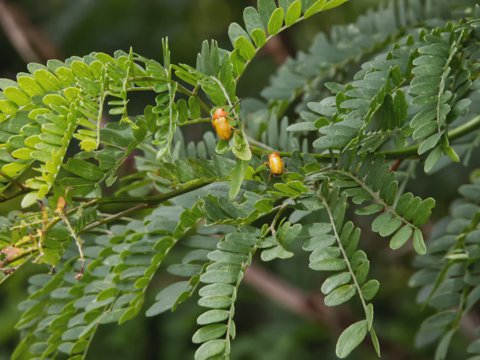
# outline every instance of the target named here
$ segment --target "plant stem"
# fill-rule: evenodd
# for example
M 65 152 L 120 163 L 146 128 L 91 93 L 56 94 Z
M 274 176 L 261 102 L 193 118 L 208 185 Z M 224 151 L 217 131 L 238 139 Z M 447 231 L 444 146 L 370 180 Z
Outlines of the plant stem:
M 332 226 L 333 233 L 337 242 L 337 244 L 341 252 L 342 256 L 345 261 L 348 271 L 351 275 L 352 279 L 363 308 L 366 317 L 368 320 L 368 315 L 369 313 L 366 301 L 364 297 L 362 292 L 362 288 L 359 283 L 356 277 L 356 274 L 353 269 L 344 247 L 341 240 L 339 230 L 335 224 L 335 219 L 329 204 L 328 204 L 327 200 L 322 197 L 321 196 L 321 200 L 324 206 L 326 211 L 329 218 L 330 223 Z
M 81 233 L 86 232 L 96 227 L 113 221 L 121 218 L 131 213 L 152 207 L 168 200 L 189 192 L 196 190 L 212 183 L 215 181 L 219 181 L 219 179 L 212 179 L 210 180 L 205 180 L 167 193 L 154 196 L 150 196 L 139 198 L 105 198 L 97 199 L 99 204 L 114 203 L 122 203 L 126 202 L 135 203 L 141 203 L 139 204 L 113 215 L 107 217 L 101 220 L 95 221 L 87 225 L 78 232 Z
M 197 118 L 181 123 L 177 124 L 177 126 L 185 126 L 194 124 L 207 123 L 211 123 L 212 121 L 212 119 L 210 118 Z
M 477 116 L 466 123 L 448 132 L 448 139 L 451 141 L 458 139 L 480 128 L 480 116 Z M 420 144 L 416 144 L 404 148 L 379 152 L 378 154 L 385 156 L 386 159 L 403 159 L 413 157 L 419 157 L 418 151 Z M 307 154 L 318 159 L 329 160 L 332 158 L 337 158 L 339 154 L 330 154 L 308 153 Z M 257 155 L 262 155 L 267 154 L 272 151 L 262 146 L 251 146 L 252 152 Z M 280 156 L 290 157 L 293 152 L 279 151 L 274 150 L 280 154 Z M 262 144 L 257 142 L 258 145 Z
M 469 133 L 480 128 L 480 116 L 476 116 L 465 124 L 461 125 L 454 129 L 448 132 L 448 139 L 451 141 L 455 140 L 469 134 Z M 394 150 L 381 152 L 387 159 L 396 159 L 412 157 L 419 157 L 417 155 L 420 144 L 416 144 L 402 149 L 398 149 Z
M 261 149 L 263 151 L 267 151 L 272 152 L 270 151 L 275 151 L 275 149 L 259 141 L 258 141 L 250 136 L 247 135 L 247 139 L 250 144 L 253 144 L 253 146 L 251 146 L 252 151 L 254 151 L 256 147 Z
M 252 152 L 256 155 L 260 156 L 268 154 L 272 152 L 277 152 L 280 156 L 285 157 L 291 157 L 293 152 L 281 151 L 272 148 L 257 141 L 255 141 L 256 145 L 251 145 L 250 147 Z M 307 153 L 310 155 L 318 159 L 330 160 L 331 156 L 329 154 Z
M 143 203 L 145 204 L 140 204 L 133 207 L 107 217 L 101 220 L 99 220 L 92 222 L 80 230 L 78 233 L 86 232 L 93 229 L 98 226 L 105 224 L 123 217 L 128 214 L 141 210 L 145 209 L 153 205 L 149 204 Z
M 184 186 L 166 193 L 151 196 L 135 197 L 110 197 L 94 199 L 81 197 L 73 197 L 73 201 L 78 201 L 80 202 L 90 200 L 95 200 L 95 204 L 107 204 L 130 203 L 143 203 L 149 205 L 155 205 L 171 199 L 183 194 L 196 190 L 212 183 L 221 179 L 214 178 L 212 179 L 197 181 L 187 186 Z
M 392 217 L 396 218 L 404 224 L 410 226 L 413 230 L 421 230 L 411 222 L 406 219 L 402 216 L 398 214 L 395 208 L 388 204 L 385 200 L 380 197 L 379 193 L 374 191 L 361 179 L 346 171 L 340 170 L 330 170 L 331 173 L 339 174 L 348 178 L 354 181 L 360 187 L 368 193 L 374 201 L 375 203 L 379 204 L 383 207 L 383 211 L 390 213 Z

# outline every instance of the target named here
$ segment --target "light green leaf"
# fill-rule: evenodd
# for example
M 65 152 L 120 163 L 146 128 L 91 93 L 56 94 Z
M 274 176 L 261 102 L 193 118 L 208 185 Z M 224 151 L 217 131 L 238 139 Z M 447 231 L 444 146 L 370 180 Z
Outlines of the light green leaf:
M 202 327 L 195 332 L 192 338 L 192 342 L 196 344 L 203 343 L 210 340 L 214 340 L 224 335 L 227 329 L 227 325 L 223 324 L 211 324 Z
M 224 140 L 219 140 L 217 143 L 215 150 L 217 154 L 224 154 L 226 153 L 230 150 L 230 146 L 228 141 Z
M 262 251 L 261 255 L 261 259 L 266 262 L 271 261 L 278 258 L 283 259 L 291 258 L 294 254 L 291 252 L 285 249 L 282 246 L 278 245 L 271 248 Z
M 241 56 L 246 60 L 250 60 L 255 56 L 256 52 L 256 50 L 252 43 L 244 36 L 240 36 L 235 40 L 234 47 L 239 50 Z
M 350 284 L 351 285 L 344 285 L 336 289 L 326 296 L 324 300 L 325 305 L 330 306 L 336 306 L 341 304 L 351 299 L 356 293 L 356 289 L 354 285 Z
M 371 339 L 375 350 L 378 357 L 381 357 L 381 351 L 379 341 L 375 331 L 373 327 L 370 330 Z
M 421 202 L 415 211 L 415 213 L 413 219 L 413 224 L 417 226 L 423 225 L 429 218 L 431 214 L 432 210 L 435 206 L 436 202 L 433 198 L 427 198 Z
M 442 156 L 442 152 L 440 147 L 436 147 L 429 153 L 425 161 L 424 168 L 425 173 L 429 173 L 438 162 Z
M 266 39 L 267 37 L 265 31 L 262 29 L 254 29 L 250 34 L 254 42 L 257 47 L 261 47 L 266 43 Z
M 232 201 L 235 198 L 240 190 L 242 184 L 245 177 L 246 171 L 248 167 L 250 161 L 246 161 L 238 159 L 232 173 L 230 184 L 229 197 Z
M 443 149 L 445 153 L 449 158 L 451 161 L 456 163 L 460 162 L 460 158 L 459 156 L 451 146 L 448 146 Z
M 252 158 L 252 154 L 249 146 L 243 131 L 241 132 L 236 131 L 234 134 L 232 151 L 238 159 L 246 161 L 248 161 Z
M 344 259 L 335 258 L 333 259 L 329 258 L 331 259 L 326 259 L 318 261 L 312 262 L 309 265 L 312 270 L 321 271 L 340 271 L 346 269 L 347 265 Z
M 336 346 L 336 356 L 342 359 L 347 357 L 364 339 L 368 331 L 368 324 L 366 320 L 362 320 L 349 326 L 348 328 L 343 331 L 338 340 Z
M 199 347 L 195 353 L 195 360 L 207 360 L 212 358 L 221 354 L 225 351 L 226 345 L 226 341 L 224 340 L 212 340 L 203 344 Z
M 266 29 L 268 26 L 268 24 L 272 14 L 275 10 L 276 8 L 276 4 L 274 0 L 258 0 L 258 4 L 257 7 L 262 21 Z
M 413 237 L 413 243 L 415 251 L 420 255 L 422 255 L 426 254 L 426 246 L 424 241 L 422 232 L 418 229 L 417 228 L 414 232 Z
M 199 290 L 199 294 L 201 297 L 222 296 L 229 296 L 233 293 L 234 289 L 233 285 L 221 283 L 215 283 L 217 284 L 212 284 L 204 286 Z
M 437 360 L 444 360 L 446 357 L 450 344 L 452 337 L 455 333 L 457 329 L 452 329 L 446 333 L 442 338 L 439 343 L 436 349 L 434 359 Z
M 214 323 L 217 323 L 226 320 L 229 316 L 229 311 L 225 310 L 219 310 L 213 309 L 215 310 L 210 310 L 200 315 L 197 319 L 197 324 L 202 325 L 206 325 Z
M 438 133 L 430 136 L 421 143 L 418 150 L 418 154 L 421 155 L 434 148 L 439 142 L 441 138 L 442 134 L 443 133 Z
M 281 7 L 275 9 L 270 18 L 268 24 L 268 31 L 270 35 L 274 35 L 278 33 L 282 27 L 283 23 L 284 15 L 284 9 Z
M 371 330 L 373 325 L 374 311 L 373 305 L 371 303 L 367 305 L 366 310 L 366 315 L 367 319 L 366 319 L 368 323 L 368 329 Z
M 405 225 L 398 230 L 392 238 L 390 242 L 390 247 L 391 249 L 396 250 L 403 246 L 410 238 L 412 235 L 413 230 L 409 225 Z
M 292 132 L 314 131 L 316 131 L 318 130 L 314 123 L 312 122 L 301 122 L 299 123 L 293 124 L 289 126 L 288 126 L 286 130 Z
M 331 0 L 324 6 L 323 10 L 327 10 L 332 9 L 341 5 L 345 3 L 350 0 Z
M 263 31 L 264 30 L 264 26 L 262 22 L 262 20 L 258 12 L 254 7 L 250 6 L 246 8 L 245 7 L 243 14 L 245 25 L 247 32 L 251 35 L 254 30 L 258 29 Z
M 229 307 L 231 304 L 231 299 L 230 297 L 222 296 L 206 296 L 208 297 L 203 297 L 198 300 L 198 304 L 203 307 L 205 307 L 213 309 L 223 309 Z
M 318 0 L 305 10 L 304 17 L 305 19 L 312 16 L 317 13 L 323 10 L 327 2 L 327 0 Z
M 157 302 L 155 302 L 147 311 L 145 316 L 149 317 L 155 316 L 164 312 L 172 308 L 175 304 L 178 298 L 185 292 L 190 290 L 190 285 L 188 281 L 182 281 L 180 282 L 174 283 L 166 287 L 159 292 L 156 297 Z
M 288 27 L 292 25 L 300 18 L 302 9 L 302 4 L 301 0 L 295 0 L 294 2 L 290 4 L 287 10 L 285 17 L 285 23 Z
M 331 276 L 325 280 L 325 281 L 322 285 L 321 290 L 323 294 L 327 295 L 332 291 L 340 286 L 344 285 L 350 282 L 351 278 L 351 274 L 348 272 L 345 272 L 337 274 Z
M 374 280 L 370 280 L 366 283 L 361 288 L 363 296 L 366 300 L 370 300 L 375 296 L 378 291 L 380 284 L 378 281 L 373 279 Z
M 384 237 L 388 236 L 392 234 L 402 225 L 402 221 L 398 218 L 394 217 L 389 213 L 383 213 L 374 220 L 372 224 L 372 230 L 378 233 Z

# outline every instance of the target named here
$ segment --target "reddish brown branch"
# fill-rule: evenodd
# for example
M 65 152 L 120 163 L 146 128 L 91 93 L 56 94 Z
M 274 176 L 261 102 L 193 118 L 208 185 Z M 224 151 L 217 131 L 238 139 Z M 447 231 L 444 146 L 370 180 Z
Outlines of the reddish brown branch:
M 395 160 L 392 164 L 390 168 L 390 171 L 395 172 L 398 170 L 404 159 L 399 159 Z
M 269 54 L 277 65 L 281 65 L 287 60 L 290 55 L 288 48 L 284 41 L 284 38 L 280 35 L 275 37 L 274 37 L 265 44 L 263 51 Z
M 304 292 L 272 274 L 260 266 L 256 265 L 251 265 L 246 271 L 244 281 L 262 295 L 294 313 L 299 315 L 309 320 L 317 322 L 328 328 L 336 337 L 340 334 L 342 330 L 355 321 L 352 316 L 348 311 L 330 308 L 324 305 L 323 301 L 324 297 L 322 294 L 311 295 Z M 381 341 L 383 345 L 384 358 L 391 360 L 418 359 L 424 359 L 420 356 L 416 356 L 407 349 L 395 343 L 388 339 L 383 338 Z M 370 344 L 364 346 L 368 346 L 373 350 Z
M 9 4 L 4 0 L 0 0 L 0 25 L 10 42 L 22 59 L 26 62 L 41 62 L 50 59 L 60 57 L 58 49 L 42 31 L 32 23 L 28 17 L 20 7 Z
M 322 324 L 338 334 L 342 328 L 343 322 L 334 311 L 323 304 L 323 295 L 319 295 L 311 296 L 299 289 L 292 286 L 282 279 L 278 278 L 261 267 L 256 265 L 252 265 L 247 269 L 244 281 L 261 294 L 294 313 L 308 319 Z

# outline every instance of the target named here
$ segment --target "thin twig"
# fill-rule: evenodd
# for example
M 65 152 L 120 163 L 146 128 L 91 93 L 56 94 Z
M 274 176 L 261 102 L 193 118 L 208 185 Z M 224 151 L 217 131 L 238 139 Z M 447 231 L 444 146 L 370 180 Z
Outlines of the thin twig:
M 140 204 L 133 207 L 107 217 L 101 220 L 98 220 L 91 223 L 80 230 L 79 233 L 87 232 L 101 225 L 109 223 L 115 220 L 117 220 L 123 217 L 128 214 L 136 212 L 147 208 L 152 207 L 152 206 L 153 205 L 144 203 L 145 204 Z
M 398 170 L 404 159 L 399 159 L 395 160 L 392 164 L 390 168 L 390 171 L 395 172 Z

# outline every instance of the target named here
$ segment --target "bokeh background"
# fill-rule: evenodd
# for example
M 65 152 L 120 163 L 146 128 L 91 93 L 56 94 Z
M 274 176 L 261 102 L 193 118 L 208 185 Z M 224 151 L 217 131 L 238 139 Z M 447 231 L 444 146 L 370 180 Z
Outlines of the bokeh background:
M 92 51 L 112 52 L 118 49 L 128 51 L 130 47 L 143 56 L 160 59 L 162 37 L 169 37 L 174 62 L 193 64 L 202 41 L 213 38 L 223 47 L 230 48 L 226 30 L 232 21 L 240 21 L 244 7 L 253 3 L 244 0 L 0 0 L 0 77 L 14 78 L 16 73 L 24 70 L 28 61 L 43 62 L 50 58 L 63 58 L 74 55 L 84 55 Z M 334 352 L 336 330 L 333 323 L 286 307 L 270 297 L 265 297 L 255 286 L 243 285 L 237 309 L 237 338 L 234 343 L 232 360 L 286 360 L 335 359 Z M 422 319 L 429 315 L 429 309 L 422 310 L 415 302 L 415 290 L 407 288 L 407 282 L 413 271 L 411 264 L 413 259 L 410 249 L 392 254 L 386 242 L 365 230 L 363 240 L 372 264 L 372 277 L 377 278 L 382 285 L 376 300 L 376 328 L 388 360 L 427 360 L 433 358 L 433 347 L 416 349 L 414 345 L 415 333 Z M 141 316 L 121 326 L 105 326 L 100 329 L 89 352 L 88 359 L 150 359 L 175 360 L 192 359 L 195 348 L 190 342 L 199 310 L 190 300 L 175 312 L 149 319 Z M 280 63 L 297 52 L 308 48 L 315 34 L 320 31 L 328 32 L 332 25 L 347 23 L 371 7 L 378 5 L 379 0 L 353 0 L 340 8 L 310 19 L 289 30 L 267 47 L 254 62 L 241 82 L 239 94 L 243 97 L 256 97 Z M 45 270 L 31 265 L 29 270 L 18 273 L 0 287 L 0 360 L 9 359 L 19 335 L 13 328 L 19 316 L 16 306 L 26 295 L 27 278 L 31 273 Z M 300 256 L 286 261 L 273 263 L 264 268 L 267 273 L 267 281 L 278 284 L 284 291 L 284 295 L 301 296 L 315 305 L 322 278 L 306 269 L 306 259 Z M 445 215 L 450 201 L 455 197 L 458 186 L 468 181 L 469 170 L 458 166 L 450 166 L 432 177 L 418 176 L 411 184 L 409 189 L 422 196 L 433 196 L 439 200 L 433 219 L 438 219 Z M 361 316 L 358 308 L 348 306 L 335 309 L 337 319 L 342 321 Z M 467 343 L 461 336 L 456 336 L 450 354 L 450 359 L 460 359 Z M 352 355 L 351 359 L 374 359 L 373 350 L 368 346 L 363 346 Z M 151 297 L 167 280 L 160 275 L 152 286 Z M 479 165 L 478 156 L 474 156 L 471 168 Z M 0 213 L 7 211 L 0 204 Z

